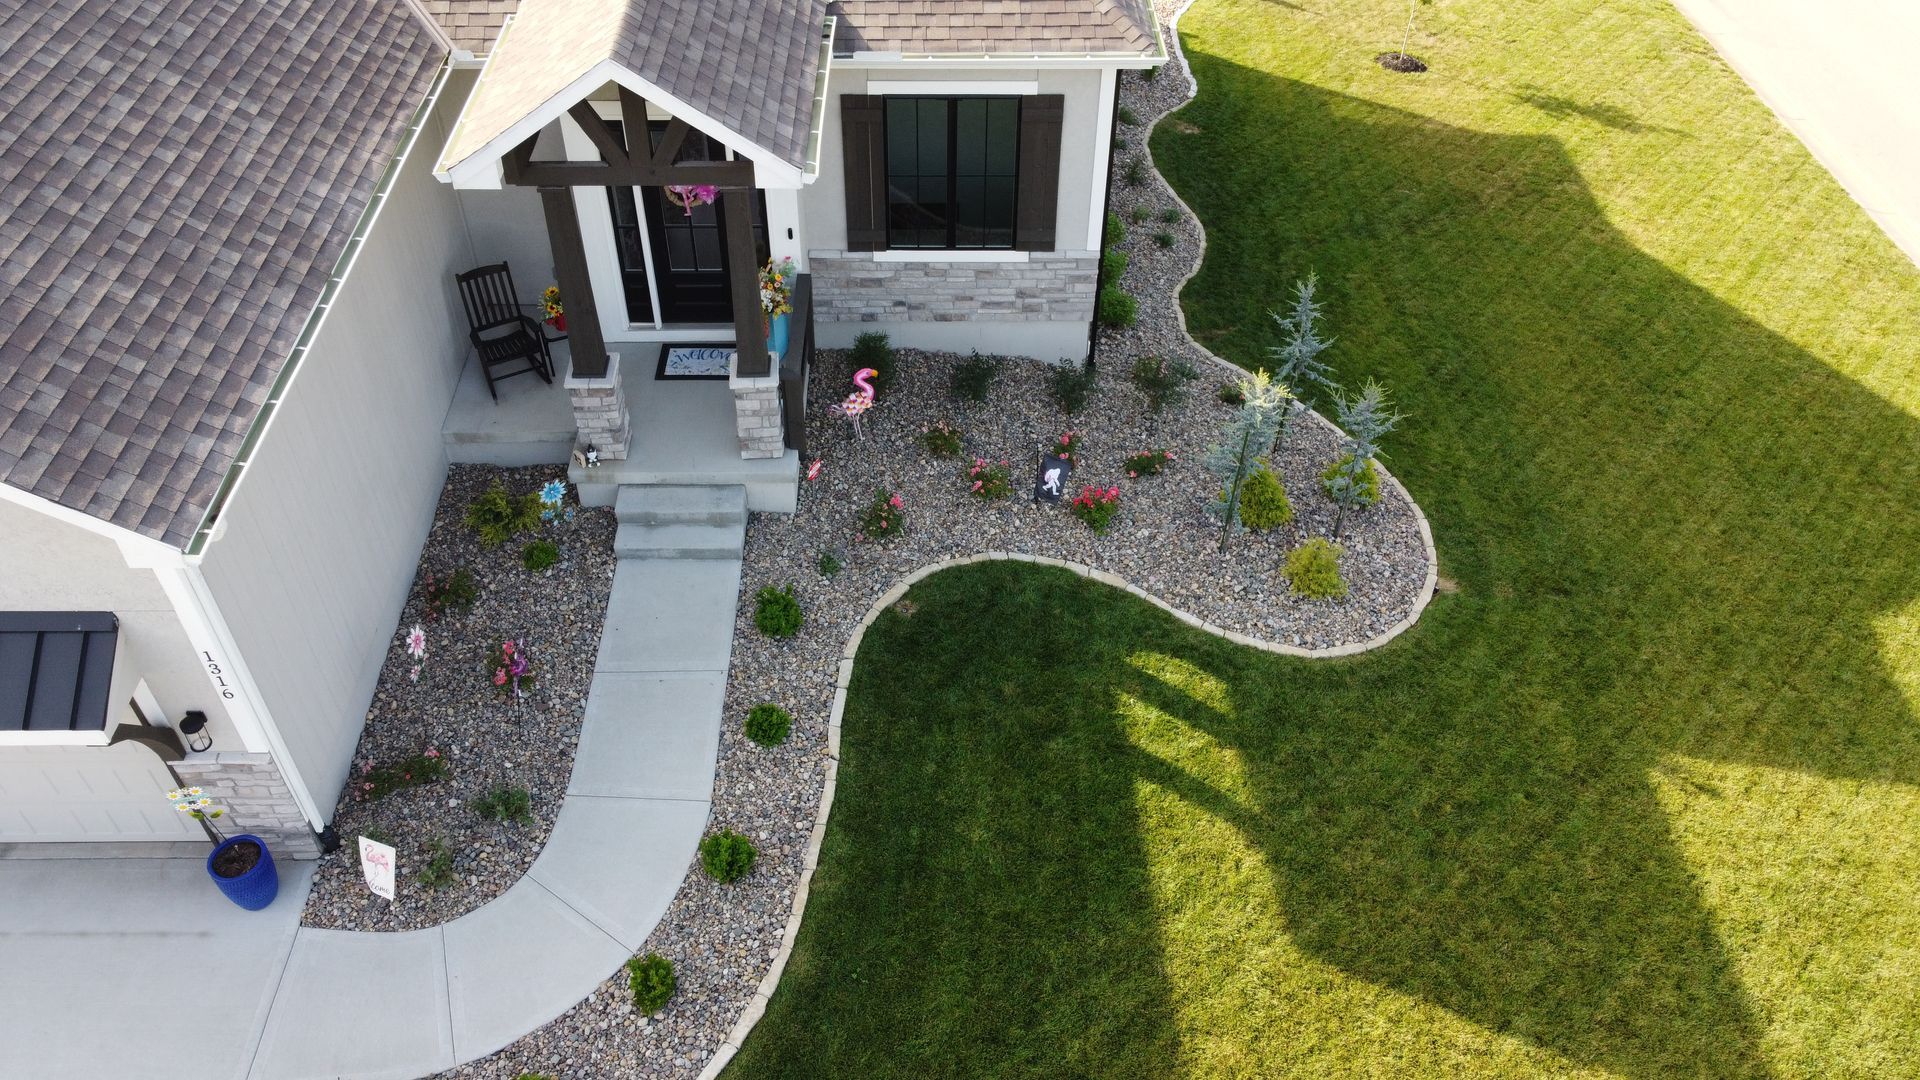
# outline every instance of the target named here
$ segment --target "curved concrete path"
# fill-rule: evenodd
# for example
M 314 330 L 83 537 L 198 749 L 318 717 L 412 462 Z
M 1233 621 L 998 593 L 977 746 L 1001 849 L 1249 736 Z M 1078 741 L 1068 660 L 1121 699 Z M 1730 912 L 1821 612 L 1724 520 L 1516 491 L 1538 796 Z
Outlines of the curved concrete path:
M 741 571 L 736 538 L 732 556 L 622 558 L 617 565 L 573 772 L 552 835 L 526 876 L 489 904 L 440 927 L 396 934 L 299 928 L 273 998 L 249 1075 L 266 1080 L 330 1077 L 418 1077 L 486 1056 L 557 1017 L 590 994 L 640 947 L 665 912 L 688 870 L 708 818 Z M 740 491 L 739 521 L 726 528 L 744 530 L 744 491 Z

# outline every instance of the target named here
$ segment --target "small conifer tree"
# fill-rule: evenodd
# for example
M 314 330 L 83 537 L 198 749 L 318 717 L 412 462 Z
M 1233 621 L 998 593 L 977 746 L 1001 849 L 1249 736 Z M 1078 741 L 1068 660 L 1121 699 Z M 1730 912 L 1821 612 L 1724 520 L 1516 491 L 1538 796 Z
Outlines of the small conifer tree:
M 1358 394 L 1351 397 L 1336 395 L 1335 400 L 1339 424 L 1346 434 L 1343 444 L 1345 455 L 1326 483 L 1326 488 L 1338 507 L 1332 537 L 1338 541 L 1347 509 L 1366 504 L 1369 494 L 1364 481 L 1366 468 L 1380 453 L 1379 441 L 1396 427 L 1402 417 L 1391 410 L 1386 387 L 1370 377 Z
M 1322 336 L 1319 324 L 1325 306 L 1316 299 L 1317 275 L 1310 272 L 1307 278 L 1296 283 L 1292 304 L 1287 310 L 1269 313 L 1280 328 L 1282 343 L 1268 350 L 1275 363 L 1274 380 L 1291 391 L 1294 400 L 1281 424 L 1278 440 L 1284 443 L 1293 415 L 1312 405 L 1316 392 L 1338 395 L 1339 388 L 1321 355 L 1333 344 L 1334 339 Z
M 1244 399 L 1224 429 L 1221 443 L 1208 448 L 1203 462 L 1206 468 L 1222 482 L 1221 494 L 1211 510 L 1221 519 L 1220 550 L 1224 552 L 1231 532 L 1242 526 L 1239 517 L 1239 502 L 1248 478 L 1271 448 L 1288 411 L 1291 396 L 1287 388 L 1276 381 L 1265 371 L 1259 371 L 1241 381 L 1240 386 Z

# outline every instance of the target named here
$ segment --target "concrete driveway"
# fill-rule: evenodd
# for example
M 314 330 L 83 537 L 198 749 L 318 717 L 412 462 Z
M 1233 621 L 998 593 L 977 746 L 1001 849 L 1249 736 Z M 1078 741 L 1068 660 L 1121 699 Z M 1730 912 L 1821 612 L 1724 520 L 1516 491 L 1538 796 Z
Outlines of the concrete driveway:
M 5 1017 L 0 1046 L 0 1076 L 44 1080 L 197 1076 L 238 1080 L 247 1076 L 295 936 L 315 864 L 279 860 L 280 894 L 265 911 L 248 912 L 227 901 L 208 878 L 201 859 L 118 858 L 80 859 L 0 859 L 0 1017 Z
M 1911 259 L 1920 264 L 1920 99 L 1907 58 L 1920 42 L 1920 3 L 1913 0 L 1674 0 L 1677 6 Z

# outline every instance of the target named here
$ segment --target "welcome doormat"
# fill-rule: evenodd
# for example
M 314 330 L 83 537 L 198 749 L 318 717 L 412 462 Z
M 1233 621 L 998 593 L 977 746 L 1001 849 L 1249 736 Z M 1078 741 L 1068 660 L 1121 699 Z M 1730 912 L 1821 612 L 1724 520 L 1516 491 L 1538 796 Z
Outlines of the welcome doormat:
M 666 344 L 662 346 L 655 379 L 726 379 L 734 348 L 730 343 L 700 343 L 696 344 Z

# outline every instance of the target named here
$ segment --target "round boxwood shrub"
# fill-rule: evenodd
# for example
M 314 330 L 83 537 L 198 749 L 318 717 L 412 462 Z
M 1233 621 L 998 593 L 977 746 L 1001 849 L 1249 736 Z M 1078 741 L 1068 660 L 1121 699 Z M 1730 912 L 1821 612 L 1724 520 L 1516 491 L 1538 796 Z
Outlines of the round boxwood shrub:
M 1111 328 L 1119 329 L 1132 326 L 1137 318 L 1137 303 L 1135 298 L 1123 291 L 1116 284 L 1101 287 L 1097 297 L 1096 318 L 1101 325 Z
M 1262 531 L 1273 529 L 1291 520 L 1292 514 L 1290 503 L 1283 487 L 1276 476 L 1265 466 L 1253 470 L 1243 483 L 1238 510 L 1241 522 L 1250 529 Z
M 1380 494 L 1380 482 L 1375 460 L 1369 459 L 1356 478 L 1355 491 L 1358 506 L 1372 506 L 1378 502 Z M 1321 473 L 1322 487 L 1331 498 L 1334 493 L 1334 481 L 1351 463 L 1352 455 L 1347 453 Z
M 677 982 L 671 961 L 655 953 L 648 953 L 644 956 L 631 958 L 626 964 L 636 1009 L 643 1014 L 655 1013 L 665 1006 L 675 993 Z
M 1290 552 L 1286 560 L 1286 574 L 1294 594 L 1312 599 L 1340 599 L 1347 595 L 1348 588 L 1340 573 L 1338 560 L 1342 552 L 1341 547 L 1323 538 L 1316 537 L 1303 543 Z
M 763 586 L 756 595 L 755 625 L 768 636 L 778 638 L 789 638 L 797 634 L 804 620 L 803 612 L 795 594 L 793 585 L 789 584 L 783 589 L 777 589 L 771 586 Z
M 549 541 L 539 540 L 528 544 L 522 549 L 523 565 L 530 571 L 542 571 L 556 564 L 559 559 L 559 551 L 557 545 Z
M 785 741 L 791 729 L 792 715 L 778 704 L 764 703 L 753 707 L 745 721 L 745 732 L 750 739 L 763 746 L 775 746 Z
M 710 877 L 723 884 L 731 883 L 745 876 L 751 869 L 756 857 L 756 850 L 747 836 L 730 829 L 725 829 L 704 838 L 698 847 L 703 868 Z

